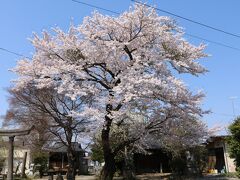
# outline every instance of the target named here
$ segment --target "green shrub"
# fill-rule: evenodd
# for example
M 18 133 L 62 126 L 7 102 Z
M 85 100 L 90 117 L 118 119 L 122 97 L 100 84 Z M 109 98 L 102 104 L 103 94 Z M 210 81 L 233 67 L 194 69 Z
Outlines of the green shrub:
M 235 159 L 236 169 L 238 177 L 240 177 L 240 117 L 237 117 L 232 124 L 228 128 L 231 134 L 231 136 L 227 139 L 228 141 L 230 153 L 230 157 L 234 158 Z

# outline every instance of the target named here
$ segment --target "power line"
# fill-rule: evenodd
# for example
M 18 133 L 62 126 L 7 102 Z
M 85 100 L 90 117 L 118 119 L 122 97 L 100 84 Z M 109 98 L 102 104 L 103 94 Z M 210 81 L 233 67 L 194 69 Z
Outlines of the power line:
M 223 43 L 214 41 L 191 34 L 187 33 L 184 34 L 188 36 L 197 39 L 202 40 L 207 42 L 212 43 L 216 45 L 235 50 L 240 51 L 240 49 L 229 45 L 227 45 Z M 81 4 L 98 9 L 102 10 L 115 14 L 119 15 L 120 13 L 116 11 L 114 11 L 104 8 L 94 5 L 80 1 L 74 0 L 72 0 L 73 2 Z M 22 54 L 9 50 L 5 48 L 0 47 L 0 50 L 4 51 L 17 56 L 22 57 L 28 58 L 31 59 L 31 58 Z M 154 8 L 154 7 L 151 6 L 134 0 L 130 0 L 137 3 L 142 4 L 149 7 Z M 181 16 L 177 15 L 174 14 L 167 11 L 165 12 L 167 13 L 181 18 Z M 163 12 L 166 11 L 158 8 L 155 8 L 155 9 Z M 226 33 L 230 35 L 231 33 L 226 32 Z M 240 39 L 240 36 L 236 35 L 237 37 L 239 37 Z M 189 19 L 189 20 L 194 22 L 194 21 Z M 186 18 L 185 18 L 186 20 L 188 19 Z M 198 24 L 201 25 L 201 23 Z M 221 29 L 220 32 L 222 31 Z M 231 35 L 233 35 L 235 36 L 234 34 Z M 225 33 L 225 31 L 223 32 Z
M 0 50 L 7 52 L 11 54 L 13 54 L 20 57 L 24 57 L 30 59 L 31 59 L 31 58 L 22 54 L 9 50 L 5 48 L 0 47 Z
M 235 37 L 240 38 L 240 35 L 239 35 L 229 32 L 226 31 L 212 26 L 199 22 L 195 20 L 190 19 L 176 14 L 162 9 L 154 7 L 149 5 L 135 0 L 130 0 L 132 1 L 139 4 L 144 5 L 148 7 L 153 8 L 161 12 L 163 12 L 170 15 L 180 18 L 195 24 L 205 27 L 209 29 L 211 29 L 225 34 Z
M 211 43 L 221 46 L 235 50 L 240 51 L 240 48 L 235 47 L 231 46 L 218 42 L 206 39 L 207 38 L 203 38 L 199 36 L 194 35 L 187 33 L 184 34 L 190 37 L 194 37 L 193 38 L 205 41 Z
M 234 117 L 234 115 L 232 115 L 224 113 L 211 112 L 210 114 L 215 114 L 221 116 L 230 117 Z
M 213 44 L 227 48 L 229 48 L 233 50 L 240 51 L 240 49 L 229 45 L 227 45 L 223 43 L 210 40 L 207 39 L 202 37 L 187 33 L 184 34 L 186 35 L 193 38 L 205 41 Z M 111 10 L 104 8 L 94 5 L 80 1 L 76 0 L 72 0 L 73 2 L 85 5 L 91 7 L 102 10 L 113 13 L 119 15 L 120 13 L 116 11 Z M 132 1 L 138 3 L 137 1 L 131 0 Z M 150 7 L 152 6 L 146 5 Z M 154 8 L 153 6 L 152 8 Z
M 109 12 L 113 13 L 114 14 L 119 14 L 121 13 L 117 12 L 107 9 L 100 7 L 87 3 L 81 1 L 73 0 L 72 1 L 74 2 L 85 5 L 91 7 L 103 10 Z

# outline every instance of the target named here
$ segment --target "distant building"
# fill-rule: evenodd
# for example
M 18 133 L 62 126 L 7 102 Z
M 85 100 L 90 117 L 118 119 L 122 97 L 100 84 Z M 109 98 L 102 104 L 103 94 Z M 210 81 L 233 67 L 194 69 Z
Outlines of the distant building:
M 151 154 L 134 154 L 134 158 L 135 172 L 136 174 L 149 173 L 167 173 L 171 172 L 170 165 L 169 166 L 170 160 L 171 158 L 169 154 L 160 149 L 156 149 L 154 150 L 149 150 L 149 153 Z
M 67 152 L 67 147 L 65 146 L 61 143 L 56 143 L 50 147 L 44 149 L 45 152 L 48 152 L 49 156 L 49 158 L 48 165 L 49 169 L 53 169 L 55 173 L 60 172 L 64 174 L 67 172 L 68 163 Z M 15 174 L 20 174 L 22 169 L 22 165 L 25 153 L 26 151 L 27 153 L 26 164 L 26 174 L 32 174 L 33 172 L 33 161 L 31 151 L 27 146 L 25 146 L 23 142 L 19 141 L 15 141 L 14 144 L 14 170 L 13 170 Z M 73 148 L 75 151 L 74 155 L 75 155 L 76 162 L 75 160 L 76 165 L 75 168 L 77 174 L 88 174 L 88 167 L 89 161 L 88 157 L 85 157 L 85 151 L 82 149 L 80 144 L 76 142 L 73 143 Z M 8 142 L 3 140 L 0 144 L 0 174 L 7 174 L 8 166 Z M 43 173 L 47 175 L 47 172 Z
M 235 172 L 236 167 L 233 158 L 230 158 L 228 148 L 229 150 L 228 145 L 226 141 L 227 136 L 212 136 L 214 137 L 210 137 L 207 141 L 207 145 L 206 146 L 208 150 L 208 170 L 210 171 L 214 169 L 217 170 L 218 173 L 225 172 Z
M 45 149 L 48 153 L 49 151 L 49 169 L 52 169 L 56 171 L 61 171 L 64 175 L 67 171 L 68 164 L 67 151 L 67 147 L 61 143 L 55 143 L 54 145 L 47 149 Z M 73 145 L 75 160 L 75 169 L 77 174 L 88 174 L 88 160 L 85 156 L 85 152 L 82 148 L 80 144 L 76 142 L 73 143 Z
M 207 164 L 206 171 L 213 173 L 215 173 L 236 172 L 236 167 L 234 161 L 234 159 L 230 157 L 229 152 L 229 148 L 226 140 L 227 136 L 215 136 L 207 139 L 206 143 L 205 143 L 200 146 L 206 147 L 207 153 L 207 158 L 206 156 Z M 171 157 L 172 156 L 168 153 L 163 153 L 165 152 L 160 149 L 162 148 L 155 148 L 151 150 L 150 149 L 151 154 L 143 155 L 145 154 L 135 154 L 134 156 L 134 160 L 136 173 L 140 173 L 168 172 L 172 172 L 170 165 Z M 187 171 L 184 173 L 197 173 L 196 168 L 198 168 L 194 166 L 195 157 L 194 156 L 194 152 L 191 152 L 191 147 L 188 152 L 188 150 L 186 150 L 186 155 Z M 180 168 L 182 167 L 177 167 Z

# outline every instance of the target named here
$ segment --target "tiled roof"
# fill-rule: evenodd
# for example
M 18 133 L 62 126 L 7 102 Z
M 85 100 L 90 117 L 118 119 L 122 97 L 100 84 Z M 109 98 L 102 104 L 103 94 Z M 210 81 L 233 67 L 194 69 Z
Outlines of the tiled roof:
M 66 147 L 63 143 L 59 142 L 56 142 L 55 144 L 45 149 L 48 151 L 51 152 L 67 152 L 67 145 Z M 81 144 L 80 144 L 76 142 L 72 142 L 72 146 L 75 151 L 78 152 L 83 152 L 85 151 L 81 148 Z

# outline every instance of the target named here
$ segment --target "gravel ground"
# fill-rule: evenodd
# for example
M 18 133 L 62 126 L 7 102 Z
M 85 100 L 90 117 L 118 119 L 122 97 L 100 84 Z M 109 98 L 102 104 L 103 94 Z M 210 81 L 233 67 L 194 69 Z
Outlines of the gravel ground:
M 87 176 L 77 176 L 76 175 L 75 180 L 96 180 L 98 179 L 94 176 L 89 176 L 91 175 Z M 48 180 L 48 177 L 46 176 L 41 179 L 40 178 L 38 179 L 33 179 L 36 180 Z M 54 176 L 54 180 L 56 179 L 56 176 Z M 64 179 L 65 180 L 66 179 L 65 175 L 64 177 L 63 175 Z

